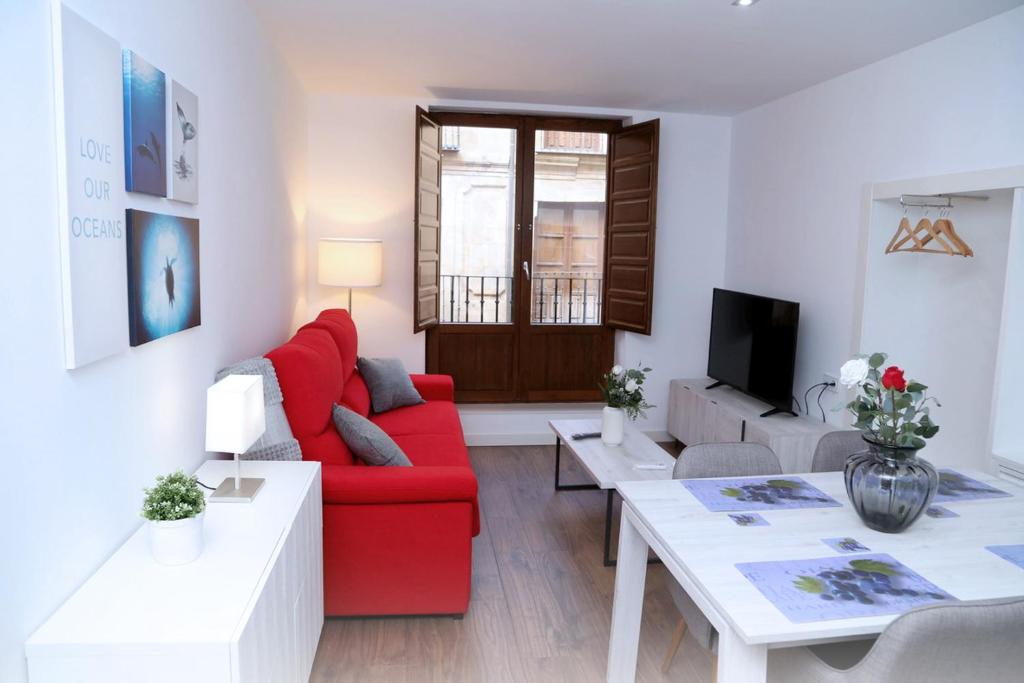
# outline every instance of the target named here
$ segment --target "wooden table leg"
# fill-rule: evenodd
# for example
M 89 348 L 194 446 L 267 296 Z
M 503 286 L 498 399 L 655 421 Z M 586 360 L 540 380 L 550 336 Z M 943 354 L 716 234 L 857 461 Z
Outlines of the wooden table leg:
M 628 515 L 623 514 L 620 519 L 619 541 L 609 648 L 607 676 L 608 683 L 625 683 L 635 681 L 640 630 L 647 565 L 648 545 L 634 526 Z
M 717 678 L 714 683 L 765 683 L 767 678 L 767 645 L 747 645 L 731 628 L 719 631 L 718 647 Z

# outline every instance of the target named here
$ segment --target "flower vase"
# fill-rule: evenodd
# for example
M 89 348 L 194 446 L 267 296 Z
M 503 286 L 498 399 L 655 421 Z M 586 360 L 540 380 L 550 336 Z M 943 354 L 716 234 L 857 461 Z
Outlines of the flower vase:
M 865 438 L 869 449 L 849 457 L 845 466 L 844 475 L 847 492 L 854 509 L 869 528 L 886 533 L 898 533 L 910 527 L 929 506 L 937 490 L 939 482 L 938 473 L 932 465 L 917 455 L 918 448 L 886 446 Z
M 201 555 L 203 547 L 203 524 L 204 512 L 194 517 L 170 521 L 159 521 L 151 520 L 147 521 L 150 551 L 156 561 L 164 565 L 182 565 L 193 561 Z
M 620 445 L 624 438 L 624 432 L 625 414 L 623 409 L 606 406 L 602 412 L 602 423 L 601 438 L 603 443 L 607 445 Z

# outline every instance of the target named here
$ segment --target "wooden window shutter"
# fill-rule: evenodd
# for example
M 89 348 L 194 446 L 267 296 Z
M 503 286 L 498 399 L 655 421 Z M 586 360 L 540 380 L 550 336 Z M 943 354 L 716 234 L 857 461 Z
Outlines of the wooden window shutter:
M 414 330 L 418 332 L 437 325 L 440 308 L 440 212 L 441 197 L 440 190 L 441 168 L 441 127 L 430 119 L 425 111 L 416 107 L 416 163 L 414 220 L 415 236 L 414 289 Z
M 655 120 L 627 127 L 610 135 L 608 202 L 605 271 L 605 324 L 609 327 L 650 335 L 653 304 L 659 126 L 659 120 Z

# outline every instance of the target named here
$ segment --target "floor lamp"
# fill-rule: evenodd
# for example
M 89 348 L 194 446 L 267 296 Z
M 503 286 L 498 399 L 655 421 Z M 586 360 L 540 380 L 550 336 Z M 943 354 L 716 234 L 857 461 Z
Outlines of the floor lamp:
M 378 239 L 332 238 L 320 238 L 318 242 L 318 282 L 323 285 L 348 288 L 348 312 L 352 314 L 352 288 L 379 287 L 382 283 L 382 241 Z

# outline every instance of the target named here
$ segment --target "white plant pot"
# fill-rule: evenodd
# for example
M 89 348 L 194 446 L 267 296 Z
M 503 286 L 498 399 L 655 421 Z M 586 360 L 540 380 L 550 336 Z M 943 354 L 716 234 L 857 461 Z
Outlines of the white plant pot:
M 172 521 L 148 521 L 149 547 L 154 558 L 159 564 L 170 565 L 182 565 L 193 561 L 201 555 L 203 547 L 203 526 L 204 512 L 192 518 Z
M 624 438 L 624 430 L 625 414 L 623 409 L 605 406 L 602 411 L 602 425 L 601 436 L 602 442 L 608 445 L 617 445 L 621 444 Z

